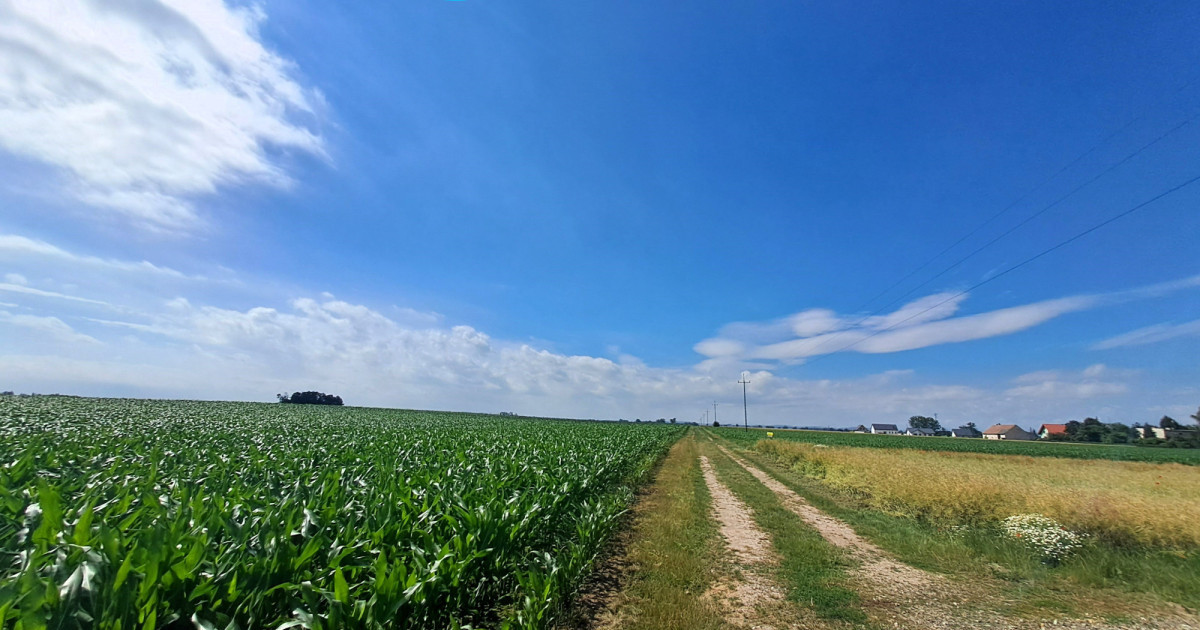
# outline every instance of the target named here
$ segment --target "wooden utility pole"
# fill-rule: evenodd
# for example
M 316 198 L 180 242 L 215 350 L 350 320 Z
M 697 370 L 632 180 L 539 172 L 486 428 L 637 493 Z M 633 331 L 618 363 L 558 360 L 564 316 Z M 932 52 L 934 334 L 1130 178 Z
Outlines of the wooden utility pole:
M 738 382 L 743 385 L 744 416 L 744 429 L 748 431 L 748 421 L 747 402 L 746 385 L 750 382 L 747 378 L 747 373 L 743 372 L 741 379 Z

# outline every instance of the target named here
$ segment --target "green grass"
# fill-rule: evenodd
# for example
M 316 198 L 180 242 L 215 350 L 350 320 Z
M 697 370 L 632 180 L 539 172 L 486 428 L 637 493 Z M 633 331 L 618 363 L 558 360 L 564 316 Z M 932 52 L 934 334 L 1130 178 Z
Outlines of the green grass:
M 699 463 L 694 434 L 677 442 L 664 461 L 648 493 L 634 509 L 634 521 L 629 540 L 626 560 L 633 569 L 619 601 L 622 620 L 620 627 L 626 630 L 714 630 L 725 627 L 721 615 L 712 602 L 701 597 L 713 579 L 713 569 L 719 562 L 715 552 L 716 530 L 709 517 L 710 501 Z
M 1095 459 L 1160 463 L 1177 463 L 1200 466 L 1200 449 L 1162 448 L 1082 443 L 1042 442 L 989 440 L 970 438 L 924 437 L 864 434 L 848 432 L 770 429 L 776 439 L 837 446 L 976 453 L 1081 459 Z M 727 427 L 709 429 L 727 440 L 749 448 L 759 440 L 766 438 L 767 429 L 746 429 Z
M 683 427 L 541 420 L 480 415 L 298 405 L 0 396 L 0 599 L 0 629 L 177 627 L 444 628 L 466 624 L 489 627 L 540 628 L 551 624 L 619 522 L 637 486 L 684 431 Z
M 721 481 L 753 510 L 755 521 L 770 537 L 775 548 L 782 558 L 778 575 L 786 587 L 789 599 L 816 612 L 821 618 L 864 624 L 868 619 L 860 606 L 857 593 L 847 586 L 847 561 L 843 553 L 824 540 L 819 533 L 781 503 L 774 493 L 720 451 L 712 447 L 704 449 Z
M 1058 567 L 1047 566 L 1026 548 L 988 528 L 966 528 L 956 531 L 915 519 L 890 515 L 864 506 L 854 498 L 837 493 L 816 480 L 783 468 L 767 455 L 738 448 L 738 454 L 802 496 L 814 506 L 850 524 L 861 535 L 913 566 L 966 579 L 981 578 L 1002 580 L 1007 597 L 1017 604 L 1007 612 L 1051 616 L 1105 612 L 1116 615 L 1155 600 L 1175 602 L 1193 610 L 1200 609 L 1200 555 L 1196 552 L 1114 549 L 1091 544 Z M 1132 604 L 1123 593 L 1142 597 Z

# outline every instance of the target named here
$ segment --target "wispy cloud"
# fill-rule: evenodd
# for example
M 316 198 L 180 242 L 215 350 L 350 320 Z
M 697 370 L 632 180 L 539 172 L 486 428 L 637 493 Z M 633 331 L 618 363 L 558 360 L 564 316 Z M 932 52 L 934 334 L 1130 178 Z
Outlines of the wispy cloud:
M 1096 350 L 1104 350 L 1122 347 L 1146 345 L 1188 337 L 1200 337 L 1200 319 L 1177 324 L 1169 323 L 1158 324 L 1138 329 L 1098 342 L 1091 347 Z
M 322 100 L 318 92 L 302 87 L 290 62 L 263 46 L 256 29 L 266 16 L 257 5 L 230 7 L 220 0 L 146 0 L 139 2 L 13 0 L 0 3 L 0 150 L 62 169 L 66 192 L 95 207 L 117 213 L 135 223 L 156 230 L 186 231 L 201 222 L 192 205 L 196 198 L 216 192 L 222 185 L 249 181 L 284 187 L 291 181 L 276 157 L 280 151 L 324 155 L 323 141 L 312 129 Z
M 808 310 L 764 325 L 737 323 L 724 327 L 718 336 L 696 344 L 695 351 L 711 359 L 766 360 L 793 363 L 815 356 L 849 350 L 869 354 L 897 352 L 950 343 L 956 343 L 1010 334 L 1033 327 L 1069 312 L 1090 308 L 1096 304 L 1096 298 L 1085 296 L 1057 299 L 954 318 L 966 295 L 936 294 L 914 301 L 889 314 L 864 318 L 837 315 L 823 309 Z M 792 322 L 801 322 L 802 326 L 788 326 Z
M 0 291 L 69 301 L 88 304 L 104 306 L 109 306 L 111 305 L 107 302 L 57 292 L 38 289 L 24 285 L 8 283 L 0 283 Z
M 760 364 L 764 361 L 794 364 L 816 356 L 846 351 L 870 354 L 890 353 L 1007 335 L 1030 329 L 1067 314 L 1092 309 L 1108 304 L 1153 298 L 1200 286 L 1200 275 L 1175 281 L 1106 294 L 1071 296 L 967 315 L 957 315 L 968 297 L 965 293 L 938 293 L 915 300 L 890 313 L 867 317 L 838 314 L 827 309 L 811 309 L 767 322 L 735 322 L 722 327 L 716 336 L 697 343 L 693 350 L 707 358 L 700 365 L 708 369 L 735 367 L 740 364 Z M 1194 322 L 1168 330 L 1147 330 L 1146 338 L 1155 339 L 1160 335 L 1191 335 Z M 1134 343 L 1131 339 L 1118 338 L 1105 343 Z
M 0 260 L 19 260 L 26 263 L 33 258 L 57 261 L 73 266 L 91 267 L 104 271 L 115 271 L 163 276 L 171 278 L 188 278 L 182 272 L 145 261 L 136 262 L 101 258 L 73 253 L 46 242 L 12 234 L 0 234 Z M 24 281 L 13 284 L 25 284 Z
M 0 310 L 0 324 L 5 324 L 22 328 L 51 342 L 100 344 L 98 340 L 88 335 L 76 332 L 73 328 L 57 317 L 22 314 L 15 314 Z

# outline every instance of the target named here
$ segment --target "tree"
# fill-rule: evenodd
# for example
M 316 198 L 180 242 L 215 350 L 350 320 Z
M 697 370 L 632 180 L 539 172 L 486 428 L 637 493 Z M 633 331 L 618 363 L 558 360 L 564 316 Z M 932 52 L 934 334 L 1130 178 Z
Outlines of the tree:
M 1111 423 L 1106 426 L 1106 432 L 1102 439 L 1103 442 L 1109 444 L 1122 444 L 1130 442 L 1131 428 L 1121 423 Z
M 720 426 L 719 422 L 715 421 L 713 423 L 713 427 L 720 427 Z
M 308 404 L 325 405 L 342 406 L 343 402 L 340 396 L 332 395 L 314 391 L 308 391 L 289 394 L 278 394 L 277 397 L 280 403 L 291 404 Z
M 970 422 L 966 423 L 965 427 L 970 429 L 973 431 L 977 431 L 976 424 L 973 422 Z
M 1200 409 L 1198 409 L 1196 413 L 1191 416 L 1199 425 L 1200 423 Z
M 1159 427 L 1165 429 L 1177 429 L 1182 428 L 1180 424 L 1175 420 L 1169 416 L 1163 416 L 1159 422 Z
M 943 429 L 935 418 L 917 415 L 909 418 L 909 426 L 912 428 L 920 428 L 929 429 L 935 431 L 939 431 Z
M 1077 431 L 1075 437 L 1077 441 L 1094 442 L 1101 442 L 1107 432 L 1105 425 L 1095 418 L 1088 417 L 1084 420 Z

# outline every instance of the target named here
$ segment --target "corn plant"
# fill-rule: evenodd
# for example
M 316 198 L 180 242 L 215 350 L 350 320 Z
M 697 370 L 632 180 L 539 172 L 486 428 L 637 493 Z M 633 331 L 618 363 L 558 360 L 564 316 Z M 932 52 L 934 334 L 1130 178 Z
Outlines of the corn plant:
M 464 414 L 266 404 L 4 396 L 0 406 L 0 628 L 204 629 L 297 628 L 541 628 L 553 623 L 632 498 L 631 489 L 682 432 L 680 427 L 558 421 Z

